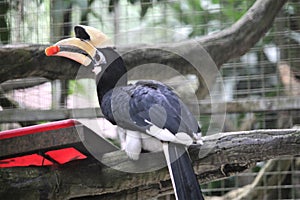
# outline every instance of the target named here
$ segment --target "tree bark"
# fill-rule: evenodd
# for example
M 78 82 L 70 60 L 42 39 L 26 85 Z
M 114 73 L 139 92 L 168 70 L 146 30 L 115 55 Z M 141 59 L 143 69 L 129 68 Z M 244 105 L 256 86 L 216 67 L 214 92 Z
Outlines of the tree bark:
M 172 52 L 178 52 L 183 56 L 192 55 L 196 62 L 201 62 L 201 56 L 205 56 L 199 50 L 195 43 L 202 45 L 215 63 L 218 68 L 224 63 L 230 59 L 240 56 L 247 52 L 268 31 L 272 24 L 277 13 L 288 0 L 257 0 L 254 4 L 242 18 L 230 27 L 217 33 L 202 37 L 198 39 L 193 39 L 178 43 L 172 44 L 139 45 L 133 46 L 116 47 L 117 49 L 124 57 L 128 69 L 147 63 L 156 63 L 165 64 L 178 70 L 181 74 L 194 73 L 193 67 L 188 67 L 189 63 L 181 57 Z M 10 79 L 33 77 L 44 77 L 52 80 L 57 79 L 74 79 L 80 66 L 74 62 L 65 58 L 55 57 L 50 58 L 45 56 L 44 51 L 46 45 L 23 45 L 19 46 L 8 46 L 0 48 L 0 83 Z M 84 69 L 83 76 L 92 76 L 89 69 Z M 153 76 L 157 76 L 156 72 Z
M 148 162 L 154 167 L 164 162 L 163 153 L 149 153 L 142 156 L 140 160 L 136 161 L 129 160 L 123 151 L 119 151 L 105 154 L 99 162 L 75 161 L 64 165 L 51 168 L 47 167 L 5 168 L 0 169 L 0 195 L 1 199 L 16 199 L 21 196 L 24 199 L 69 199 L 74 198 L 79 199 L 83 198 L 92 199 L 96 198 L 111 199 L 120 199 L 125 197 L 128 199 L 147 199 L 160 196 L 164 194 L 172 191 L 170 178 L 166 168 L 145 173 L 126 173 L 115 169 L 122 169 L 123 171 L 135 169 L 141 164 Z M 213 135 L 204 137 L 204 145 L 190 148 L 190 152 L 193 162 L 195 171 L 201 183 L 233 175 L 243 171 L 259 161 L 288 156 L 294 156 L 299 155 L 300 149 L 300 129 L 282 129 L 280 130 L 263 130 L 223 133 Z M 108 165 L 112 167 L 105 167 Z

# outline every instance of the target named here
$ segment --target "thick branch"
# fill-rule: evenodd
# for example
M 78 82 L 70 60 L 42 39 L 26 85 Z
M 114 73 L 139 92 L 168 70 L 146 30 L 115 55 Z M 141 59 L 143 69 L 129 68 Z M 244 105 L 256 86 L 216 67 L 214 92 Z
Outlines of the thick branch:
M 75 78 L 79 68 L 78 64 L 71 60 L 59 57 L 46 57 L 44 51 L 47 45 L 21 45 L 19 46 L 9 46 L 0 48 L 0 83 L 8 80 L 20 78 L 37 77 L 43 77 L 47 78 L 51 80 L 58 79 L 68 79 L 67 77 Z
M 143 45 L 120 47 L 116 48 L 122 53 L 128 52 L 124 57 L 128 68 L 130 69 L 136 66 L 147 63 L 160 63 L 173 67 L 183 74 L 195 72 L 193 68 L 187 66 L 187 62 L 178 56 L 160 51 L 163 50 L 174 52 L 180 51 L 183 55 L 189 55 L 194 54 L 195 59 L 199 62 L 202 62 L 198 49 L 193 48 L 195 43 L 201 44 L 210 55 L 218 67 L 230 59 L 236 57 L 243 55 L 247 51 L 268 31 L 272 24 L 276 15 L 287 0 L 257 0 L 244 16 L 232 26 L 224 30 L 217 33 L 194 40 L 189 40 L 175 44 L 160 44 L 148 46 L 150 49 L 136 49 L 143 47 Z M 17 47 L 13 46 L 0 49 L 0 83 L 10 79 L 29 77 L 35 76 L 44 77 L 50 79 L 71 79 L 75 77 L 79 68 L 79 65 L 69 60 L 62 58 L 47 58 L 44 54 L 45 45 L 29 45 Z M 157 76 L 156 72 L 152 76 Z M 128 51 L 135 50 L 132 52 Z
M 115 169 L 94 163 L 87 163 L 83 161 L 74 162 L 55 169 L 47 168 L 20 168 L 0 169 L 1 178 L 0 181 L 0 196 L 11 198 L 21 194 L 23 198 L 35 199 L 42 198 L 65 199 L 79 197 L 100 195 L 104 198 L 116 199 L 125 195 L 129 199 L 138 198 L 145 199 L 157 196 L 171 189 L 171 184 L 166 168 L 146 173 L 125 173 L 114 169 L 129 170 L 137 169 L 139 165 L 145 166 L 145 162 L 149 163 L 150 167 L 154 167 L 163 163 L 163 155 L 159 153 L 144 154 L 139 161 L 132 161 L 127 158 L 124 152 L 119 151 L 105 154 L 100 161 L 114 167 Z M 300 149 L 300 129 L 291 129 L 289 130 L 263 130 L 239 132 L 223 133 L 204 137 L 204 144 L 201 148 L 195 147 L 190 149 L 191 156 L 194 161 L 194 168 L 201 182 L 205 182 L 231 175 L 249 168 L 253 164 L 259 161 L 286 156 L 294 156 L 299 155 Z
M 23 89 L 33 87 L 39 85 L 40 85 L 49 81 L 50 80 L 48 80 L 44 78 L 26 78 L 22 79 L 16 79 L 7 81 L 4 83 L 0 84 L 0 86 L 4 92 L 7 92 L 13 90 L 19 89 Z

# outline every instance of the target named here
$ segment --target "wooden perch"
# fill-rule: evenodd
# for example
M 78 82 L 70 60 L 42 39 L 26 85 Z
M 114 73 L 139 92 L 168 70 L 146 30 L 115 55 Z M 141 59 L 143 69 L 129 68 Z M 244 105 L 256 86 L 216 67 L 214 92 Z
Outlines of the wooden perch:
M 15 168 L 6 168 L 0 169 L 0 196 L 4 199 L 9 199 L 21 197 L 24 199 L 68 199 L 72 198 L 101 196 L 101 199 L 117 199 L 121 197 L 129 199 L 147 199 L 160 196 L 171 191 L 171 184 L 167 169 L 163 168 L 155 171 L 151 170 L 149 168 L 155 169 L 157 165 L 162 165 L 164 161 L 162 153 L 150 153 L 144 154 L 139 161 L 130 161 L 123 151 L 115 151 L 104 155 L 101 159 L 99 163 L 83 161 L 75 161 L 57 168 L 39 167 Z M 300 155 L 300 129 L 279 129 L 277 130 L 262 130 L 222 133 L 204 137 L 204 145 L 200 147 L 195 146 L 190 148 L 191 156 L 194 162 L 194 167 L 199 179 L 202 183 L 233 175 L 243 171 L 256 163 L 256 162 L 286 156 L 293 156 Z M 145 163 L 149 167 L 147 173 L 127 173 L 122 171 L 140 170 L 138 166 L 145 166 Z M 120 171 L 114 169 L 120 169 Z

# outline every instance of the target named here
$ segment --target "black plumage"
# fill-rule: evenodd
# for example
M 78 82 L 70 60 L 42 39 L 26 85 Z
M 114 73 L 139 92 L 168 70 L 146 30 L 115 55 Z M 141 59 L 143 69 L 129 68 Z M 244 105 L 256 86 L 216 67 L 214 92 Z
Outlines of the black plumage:
M 154 124 L 160 128 L 167 128 L 171 133 L 175 134 L 179 132 L 184 132 L 193 137 L 192 133 L 199 133 L 201 130 L 196 120 L 186 106 L 172 90 L 171 88 L 160 82 L 151 80 L 145 81 L 139 81 L 135 84 L 127 85 L 127 72 L 122 57 L 112 48 L 98 49 L 103 53 L 107 60 L 107 64 L 102 66 L 102 71 L 96 77 L 98 98 L 102 111 L 105 116 L 111 123 L 116 124 L 124 128 L 145 131 L 152 124 Z M 147 121 L 152 123 L 150 125 Z
M 101 109 L 104 115 L 110 122 L 123 128 L 146 133 L 153 124 L 162 129 L 166 129 L 175 135 L 179 132 L 183 132 L 193 137 L 193 133 L 200 133 L 201 130 L 197 122 L 191 113 L 177 95 L 173 92 L 171 88 L 157 81 L 150 80 L 148 81 L 140 81 L 131 85 L 127 85 L 126 70 L 125 65 L 121 57 L 111 48 L 99 49 L 107 59 L 107 64 L 103 67 L 103 71 L 96 76 L 97 84 L 97 91 Z M 181 144 L 170 144 L 168 150 L 170 155 L 171 170 L 173 171 L 174 181 L 176 185 L 176 193 L 178 199 L 203 199 L 202 194 L 192 167 L 190 159 L 186 151 L 186 147 Z
M 134 84 L 127 84 L 127 71 L 123 59 L 114 49 L 109 47 L 103 48 L 95 48 L 100 44 L 104 43 L 107 38 L 103 33 L 91 27 L 83 26 L 75 26 L 75 32 L 76 38 L 71 38 L 59 41 L 56 45 L 49 47 L 45 51 L 46 55 L 51 56 L 53 55 L 66 57 L 74 60 L 86 66 L 92 65 L 96 76 L 97 91 L 98 99 L 102 112 L 107 120 L 135 136 L 133 137 L 126 137 L 125 151 L 130 158 L 134 159 L 138 159 L 142 148 L 149 148 L 150 151 L 158 151 L 152 148 L 152 142 L 159 145 L 164 152 L 168 166 L 176 198 L 180 200 L 190 200 L 203 199 L 200 187 L 194 172 L 187 150 L 187 146 L 193 143 L 201 144 L 201 130 L 197 121 L 187 107 L 172 90 L 172 89 L 164 84 L 154 80 L 144 81 L 139 81 Z M 151 142 L 142 138 L 142 134 L 146 134 L 150 136 Z M 69 50 L 70 47 L 77 49 L 78 50 Z

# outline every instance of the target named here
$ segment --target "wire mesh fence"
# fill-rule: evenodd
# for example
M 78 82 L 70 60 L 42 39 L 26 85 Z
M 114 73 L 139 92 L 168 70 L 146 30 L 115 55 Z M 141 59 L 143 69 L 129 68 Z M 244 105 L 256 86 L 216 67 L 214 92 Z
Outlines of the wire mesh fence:
M 111 37 L 115 45 L 158 43 L 173 43 L 214 33 L 230 26 L 238 20 L 250 7 L 255 0 L 244 1 L 240 0 L 189 0 L 185 1 L 169 0 L 147 1 L 143 0 L 119 1 L 102 0 L 80 1 L 20 0 L 16 1 L 2 0 L 0 4 L 0 41 L 3 45 L 30 44 L 48 44 L 72 35 L 72 27 L 77 24 L 87 24 L 102 30 Z M 257 110 L 251 110 L 235 112 L 229 112 L 226 117 L 224 131 L 232 131 L 271 128 L 290 128 L 300 123 L 299 106 L 298 100 L 300 95 L 300 44 L 300 1 L 290 0 L 278 14 L 272 27 L 264 37 L 245 55 L 231 60 L 222 66 L 221 71 L 226 97 L 225 102 L 243 102 L 247 108 L 247 102 L 260 100 L 264 102 L 271 100 L 275 102 L 284 99 L 286 108 L 280 107 L 269 110 L 261 104 L 257 104 Z M 251 192 L 257 196 L 249 195 L 247 199 L 300 199 L 300 163 L 298 158 L 285 158 L 280 160 L 259 163 L 250 170 L 230 178 L 205 184 L 203 188 L 205 195 L 212 196 L 220 196 L 234 192 L 241 188 L 253 186 Z M 74 95 L 85 96 L 93 92 L 94 88 L 72 80 L 52 81 L 41 78 L 30 78 L 19 80 L 12 80 L 0 84 L 1 110 L 15 109 L 42 110 L 79 107 L 85 105 L 85 100 L 74 105 Z M 199 116 L 204 131 L 213 112 Z M 11 124 L 2 123 L 1 129 L 12 128 Z M 96 102 L 92 105 L 97 106 L 96 96 L 91 96 Z M 216 87 L 221 82 L 217 80 Z M 203 100 L 199 100 L 200 105 Z

